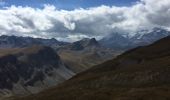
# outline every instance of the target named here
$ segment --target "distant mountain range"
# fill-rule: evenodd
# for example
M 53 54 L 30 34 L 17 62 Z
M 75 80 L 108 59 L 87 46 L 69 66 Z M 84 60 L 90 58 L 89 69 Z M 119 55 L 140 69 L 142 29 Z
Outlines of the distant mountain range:
M 54 38 L 50 39 L 34 38 L 30 37 L 26 37 L 10 36 L 9 36 L 4 35 L 0 36 L 0 48 L 11 48 L 22 47 L 26 47 L 34 45 L 38 45 L 49 46 L 53 47 L 54 46 L 58 46 L 67 44 L 66 42 L 62 42 L 55 39 Z
M 141 46 L 150 44 L 162 38 L 166 37 L 170 35 L 170 31 L 160 28 L 154 28 L 150 30 L 144 30 L 136 32 L 134 36 L 130 36 L 119 33 L 114 33 L 110 34 L 99 41 L 104 47 L 111 48 L 115 50 L 126 50 L 134 48 L 138 46 Z
M 82 40 L 71 43 L 59 41 L 53 38 L 51 39 L 47 39 L 37 38 L 27 37 L 9 36 L 5 36 L 7 35 L 0 36 L 0 48 L 7 48 L 22 47 L 26 47 L 34 45 L 41 45 L 48 46 L 52 47 L 56 49 L 60 49 L 60 47 L 62 47 L 66 45 L 65 49 L 78 50 L 76 51 L 81 50 L 87 47 L 90 47 L 90 45 L 94 46 L 95 45 L 102 46 L 106 48 L 110 48 L 114 50 L 124 50 L 124 51 L 129 49 L 134 48 L 138 46 L 147 45 L 152 43 L 162 38 L 166 37 L 170 35 L 170 31 L 160 28 L 154 28 L 150 30 L 143 30 L 136 32 L 134 36 L 128 36 L 129 33 L 126 33 L 127 35 L 120 33 L 116 32 L 115 34 L 113 31 L 113 33 L 106 36 L 102 39 L 98 41 L 95 40 L 95 38 L 92 38 L 91 41 L 88 41 L 88 38 L 82 39 Z M 92 42 L 92 43 L 88 43 L 88 42 Z M 93 42 L 95 44 L 92 44 Z
M 170 98 L 170 45 L 169 47 L 170 41 L 170 37 L 166 37 L 148 46 L 138 47 L 134 49 L 128 51 L 117 57 L 102 64 L 96 66 L 86 71 L 79 74 L 55 88 L 49 89 L 45 91 L 35 95 L 31 95 L 23 98 L 17 98 L 16 100 L 53 100 L 169 100 Z

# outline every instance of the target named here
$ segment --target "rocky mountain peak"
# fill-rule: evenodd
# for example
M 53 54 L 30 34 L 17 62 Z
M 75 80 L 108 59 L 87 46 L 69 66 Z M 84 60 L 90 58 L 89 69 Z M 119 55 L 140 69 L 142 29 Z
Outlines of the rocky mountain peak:
M 84 42 L 84 46 L 99 46 L 99 44 L 97 40 L 94 38 L 90 38 L 92 39 L 89 39 L 85 41 Z
M 85 38 L 79 41 L 77 41 L 69 45 L 69 48 L 71 48 L 71 50 L 84 50 L 82 49 L 92 47 L 96 47 L 100 46 L 98 42 L 95 38 L 89 39 L 90 38 Z

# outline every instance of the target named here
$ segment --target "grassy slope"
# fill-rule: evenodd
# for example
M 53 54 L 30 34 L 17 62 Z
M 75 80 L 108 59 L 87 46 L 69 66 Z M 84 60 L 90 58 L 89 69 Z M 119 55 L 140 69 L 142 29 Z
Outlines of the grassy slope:
M 128 51 L 114 59 L 94 67 L 84 72 L 79 74 L 71 79 L 60 85 L 55 88 L 50 89 L 35 95 L 28 96 L 20 99 L 18 98 L 15 100 L 170 100 L 170 45 L 169 47 L 170 41 L 170 37 L 161 40 L 149 46 L 141 47 Z
M 7 48 L 3 49 L 0 49 L 0 57 L 12 54 L 23 53 L 30 54 L 31 53 L 35 53 L 39 51 L 41 49 L 45 47 L 42 46 L 34 45 L 34 46 L 22 48 L 11 48 L 5 49 Z

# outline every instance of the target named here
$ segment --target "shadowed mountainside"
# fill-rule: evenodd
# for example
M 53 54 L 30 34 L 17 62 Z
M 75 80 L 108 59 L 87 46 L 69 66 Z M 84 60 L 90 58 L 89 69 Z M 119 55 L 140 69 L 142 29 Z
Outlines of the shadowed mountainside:
M 39 92 L 43 90 L 56 85 L 72 77 L 74 74 L 69 68 L 69 67 L 64 64 L 60 59 L 60 58 L 57 54 L 52 48 L 44 46 L 34 46 L 30 47 L 23 48 L 5 49 L 0 49 L 0 98 L 3 97 L 9 97 L 15 95 L 21 96 Z

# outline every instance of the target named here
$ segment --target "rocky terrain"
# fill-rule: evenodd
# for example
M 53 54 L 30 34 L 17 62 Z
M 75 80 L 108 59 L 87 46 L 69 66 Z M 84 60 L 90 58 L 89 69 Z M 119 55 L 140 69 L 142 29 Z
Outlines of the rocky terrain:
M 33 46 L 29 47 L 22 48 L 4 49 L 0 49 L 0 98 L 15 96 L 22 96 L 37 93 L 43 90 L 56 85 L 70 78 L 74 75 L 76 75 L 70 69 L 70 68 L 63 63 L 60 58 L 57 54 L 52 48 L 43 46 Z
M 120 54 L 122 51 L 120 50 L 118 51 L 107 48 L 101 46 L 99 42 L 94 38 L 90 39 L 86 38 L 79 41 L 77 41 L 67 45 L 65 45 L 59 48 L 58 51 L 57 51 L 62 60 L 68 65 L 69 65 L 74 72 L 77 73 L 84 71 L 90 68 L 95 65 L 100 64 L 103 62 L 113 58 Z
M 18 98 L 15 100 L 73 100 L 169 100 L 170 98 L 170 74 L 169 76 L 170 70 L 170 36 L 160 40 L 148 46 L 138 47 L 134 49 L 128 51 L 117 57 L 102 64 L 95 66 L 88 70 L 77 75 L 71 79 L 61 84 L 55 88 L 49 89 L 40 93 L 35 95 L 31 95 L 20 99 Z
M 7 36 L 3 35 L 5 36 L 0 36 L 0 64 L 1 62 L 0 71 L 1 76 L 0 79 L 0 98 L 18 96 L 23 96 L 31 94 L 37 93 L 45 89 L 47 89 L 60 83 L 70 78 L 74 75 L 78 73 L 88 69 L 95 65 L 99 64 L 105 61 L 114 57 L 120 53 L 112 50 L 101 47 L 97 40 L 93 38 L 91 39 L 85 39 L 72 43 L 60 42 L 55 39 L 46 39 L 26 37 L 11 36 Z

